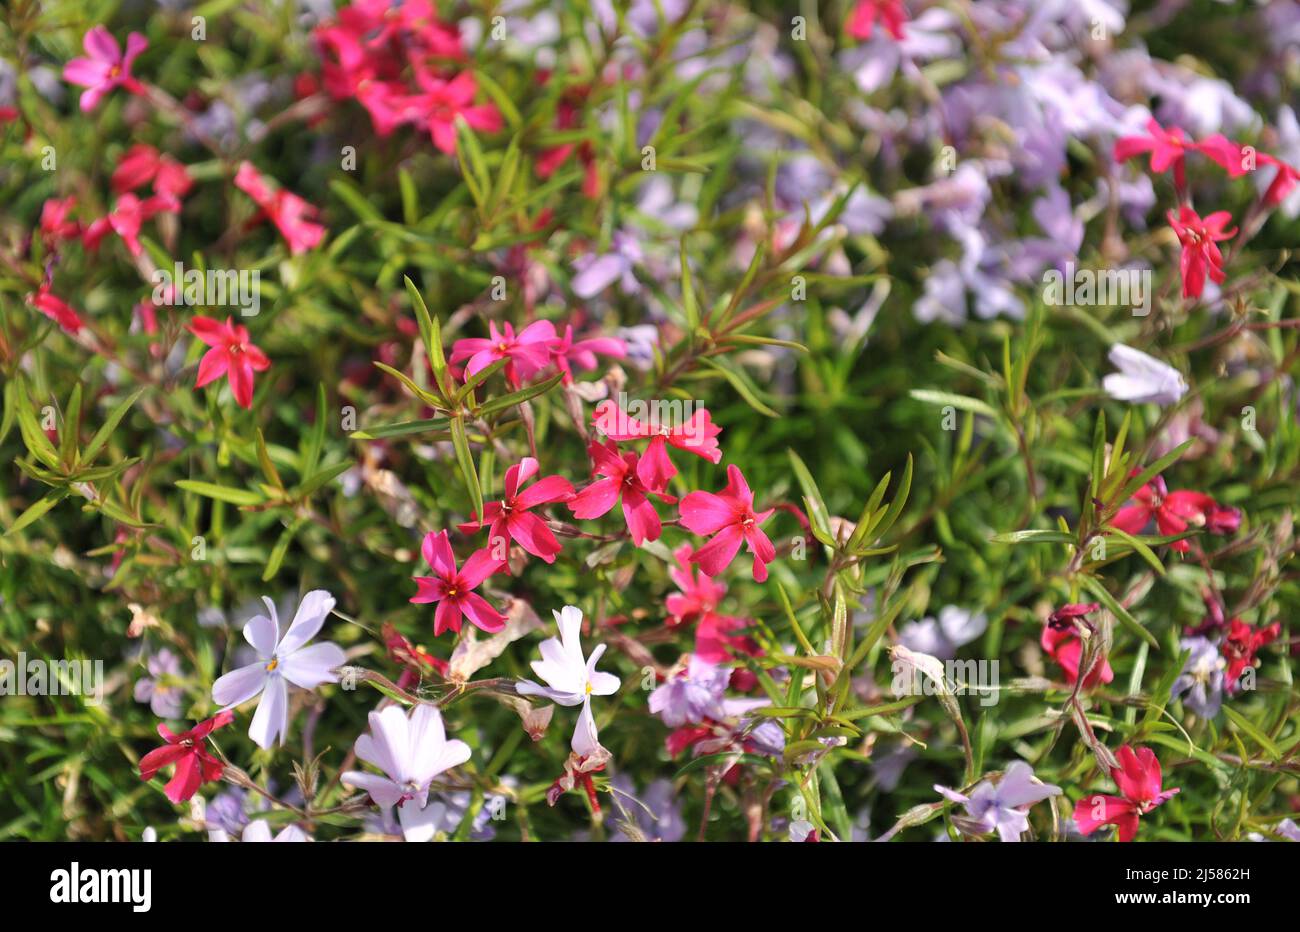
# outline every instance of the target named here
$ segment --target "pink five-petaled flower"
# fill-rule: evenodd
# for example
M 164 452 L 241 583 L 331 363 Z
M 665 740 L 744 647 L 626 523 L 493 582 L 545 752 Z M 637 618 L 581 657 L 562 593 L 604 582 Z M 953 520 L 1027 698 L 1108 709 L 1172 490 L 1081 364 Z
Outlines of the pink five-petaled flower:
M 296 255 L 314 248 L 326 233 L 326 227 L 314 222 L 317 216 L 317 209 L 300 197 L 283 188 L 273 189 L 250 162 L 245 161 L 240 164 L 234 181 L 235 185 L 251 197 L 277 228 L 288 244 L 291 254 Z
M 902 0 L 858 0 L 851 14 L 847 29 L 850 36 L 861 40 L 870 39 L 873 33 L 875 21 L 878 17 L 882 24 L 895 41 L 904 39 L 903 25 L 908 19 L 907 12 Z
M 620 359 L 627 356 L 627 347 L 625 341 L 611 337 L 594 337 L 574 342 L 573 329 L 571 325 L 566 325 L 564 336 L 551 344 L 551 353 L 554 361 L 564 375 L 564 384 L 571 384 L 573 380 L 572 365 L 575 364 L 585 371 L 595 370 L 597 363 L 596 354 L 611 356 Z
M 1119 797 L 1096 794 L 1082 798 L 1076 805 L 1073 817 L 1081 833 L 1089 835 L 1102 825 L 1115 825 L 1118 829 L 1118 839 L 1122 842 L 1131 842 L 1136 835 L 1140 816 L 1149 812 L 1179 792 L 1178 788 L 1162 792 L 1162 773 L 1160 763 L 1151 749 L 1144 747 L 1135 752 L 1126 744 L 1117 751 L 1119 766 L 1112 769 L 1112 778 L 1123 795 Z
M 511 539 L 520 544 L 524 550 L 551 564 L 562 548 L 547 523 L 529 510 L 541 505 L 568 501 L 574 497 L 574 489 L 567 480 L 559 476 L 550 476 L 539 480 L 526 490 L 520 491 L 521 487 L 538 472 L 539 464 L 535 458 L 525 456 L 521 462 L 508 468 L 504 475 L 504 499 L 485 504 L 483 517 L 461 526 L 461 531 L 472 532 L 486 524 L 490 525 L 489 538 L 492 549 L 505 544 Z
M 249 334 L 245 326 L 234 324 L 229 316 L 226 323 L 202 316 L 195 316 L 188 326 L 189 330 L 210 348 L 201 360 L 195 387 L 201 388 L 224 375 L 228 375 L 232 393 L 238 405 L 247 409 L 252 407 L 254 372 L 264 371 L 271 365 L 268 357 L 249 341 Z
M 458 570 L 446 530 L 436 534 L 427 532 L 422 545 L 422 554 L 436 575 L 432 577 L 414 577 L 419 592 L 409 600 L 415 604 L 439 603 L 434 616 L 434 635 L 438 636 L 448 629 L 459 634 L 462 626 L 462 615 L 467 616 L 476 627 L 488 633 L 500 632 L 505 626 L 505 616 L 496 611 L 484 598 L 472 591 L 503 566 L 504 560 L 492 558 L 490 549 L 480 549 L 470 556 L 462 569 Z
M 403 103 L 415 114 L 418 123 L 429 130 L 432 142 L 441 151 L 450 155 L 456 151 L 455 119 L 460 116 L 471 129 L 492 133 L 499 131 L 503 125 L 502 115 L 493 104 L 476 105 L 472 103 L 477 88 L 474 74 L 465 70 L 448 81 L 422 69 L 417 69 L 415 77 L 424 92 L 404 98 Z
M 1181 191 L 1185 183 L 1185 152 L 1196 147 L 1180 128 L 1176 127 L 1166 130 L 1153 117 L 1146 122 L 1147 136 L 1126 136 L 1118 138 L 1114 144 L 1113 157 L 1117 162 L 1124 161 L 1144 153 L 1150 153 L 1150 170 L 1158 174 L 1163 174 L 1173 165 L 1175 172 L 1176 183 Z
M 466 338 L 455 341 L 449 361 L 453 364 L 469 359 L 465 371 L 466 377 L 472 376 L 502 359 L 507 360 L 504 372 L 508 383 L 515 388 L 549 364 L 553 346 L 557 338 L 554 326 L 550 321 L 541 320 L 528 325 L 517 336 L 510 322 L 504 323 L 504 333 L 498 330 L 495 322 L 489 322 L 489 338 Z
M 180 734 L 173 734 L 165 724 L 158 724 L 158 732 L 167 744 L 146 754 L 139 762 L 139 772 L 143 780 L 151 780 L 160 769 L 170 764 L 175 764 L 174 775 L 164 788 L 167 796 L 173 803 L 180 803 L 190 799 L 204 782 L 220 779 L 224 768 L 222 764 L 207 751 L 204 742 L 211 732 L 230 723 L 234 717 L 233 712 L 226 710 Z
M 646 406 L 651 414 L 648 421 L 641 421 L 622 410 L 614 400 L 605 400 L 598 405 L 593 414 L 593 422 L 597 429 L 612 440 L 623 442 L 650 438 L 650 443 L 637 466 L 639 477 L 647 489 L 662 490 L 678 472 L 667 453 L 667 445 L 693 453 L 715 464 L 720 462 L 722 453 L 716 439 L 722 429 L 713 424 L 707 408 L 698 407 L 682 423 L 672 424 L 673 418 L 663 416 L 658 402 Z
M 753 496 L 739 468 L 734 465 L 728 465 L 728 485 L 718 494 L 701 491 L 690 492 L 680 503 L 681 523 L 694 533 L 715 536 L 692 554 L 691 561 L 698 564 L 708 576 L 717 576 L 728 566 L 736 555 L 743 541 L 753 555 L 753 578 L 760 583 L 767 579 L 766 564 L 775 559 L 775 548 L 760 526 L 776 509 L 754 512 Z
M 90 29 L 83 38 L 83 45 L 88 57 L 72 59 L 64 68 L 63 77 L 65 81 L 88 88 L 80 97 L 80 108 L 84 113 L 95 109 L 102 97 L 117 87 L 122 87 L 135 94 L 144 94 L 144 88 L 131 74 L 132 61 L 149 46 L 146 38 L 138 32 L 131 32 L 127 39 L 125 56 L 114 36 L 102 25 Z
M 1208 494 L 1185 490 L 1169 492 L 1162 477 L 1158 476 L 1134 493 L 1132 503 L 1120 508 L 1111 523 L 1113 527 L 1130 534 L 1139 534 L 1153 518 L 1161 535 L 1174 535 L 1182 533 L 1190 526 L 1203 527 L 1214 533 L 1234 533 L 1240 524 L 1241 517 L 1240 510 L 1221 506 Z M 1185 538 L 1169 545 L 1176 552 L 1185 553 L 1191 547 Z
M 677 502 L 675 497 L 647 488 L 637 475 L 638 455 L 631 450 L 620 454 L 616 442 L 609 440 L 603 445 L 595 441 L 587 448 L 593 464 L 593 476 L 603 476 L 575 495 L 568 505 L 576 518 L 587 520 L 597 518 L 609 512 L 621 497 L 624 517 L 634 544 L 639 547 L 646 540 L 653 541 L 659 538 L 661 530 L 660 518 L 647 496 L 654 494 L 669 505 Z
M 678 566 L 669 570 L 669 576 L 681 591 L 669 595 L 666 600 L 666 607 L 670 616 L 667 622 L 670 626 L 680 625 L 693 619 L 704 618 L 715 610 L 726 592 L 726 586 L 716 582 L 691 562 L 695 549 L 687 542 L 673 552 Z
M 1235 227 L 1230 230 L 1224 230 L 1224 226 L 1232 219 L 1228 211 L 1217 211 L 1202 218 L 1190 207 L 1185 205 L 1180 208 L 1177 218 L 1172 211 L 1168 212 L 1168 219 L 1178 237 L 1182 247 L 1180 263 L 1184 297 L 1200 297 L 1203 291 L 1207 272 L 1211 280 L 1218 284 L 1224 282 L 1223 257 L 1217 243 L 1231 238 L 1237 231 Z

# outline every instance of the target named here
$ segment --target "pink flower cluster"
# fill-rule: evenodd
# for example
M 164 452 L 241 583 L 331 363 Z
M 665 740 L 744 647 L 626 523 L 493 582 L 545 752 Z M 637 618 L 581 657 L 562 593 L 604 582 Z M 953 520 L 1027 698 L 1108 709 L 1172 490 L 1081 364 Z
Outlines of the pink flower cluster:
M 435 146 L 444 153 L 455 152 L 455 119 L 463 119 L 471 129 L 491 133 L 502 129 L 502 115 L 493 104 L 474 104 L 478 86 L 473 72 L 464 68 L 465 55 L 457 27 L 440 21 L 431 0 L 407 0 L 395 5 L 386 0 L 358 0 L 338 12 L 338 20 L 319 27 L 314 34 L 323 60 L 323 81 L 326 91 L 336 99 L 355 99 L 368 111 L 377 134 L 387 137 L 400 125 L 411 124 L 429 134 Z

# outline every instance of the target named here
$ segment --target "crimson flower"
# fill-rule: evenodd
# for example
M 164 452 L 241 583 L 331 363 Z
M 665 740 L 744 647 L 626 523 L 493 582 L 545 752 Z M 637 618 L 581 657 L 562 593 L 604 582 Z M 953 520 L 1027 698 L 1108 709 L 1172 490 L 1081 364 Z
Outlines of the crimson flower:
M 694 533 L 714 536 L 690 557 L 709 576 L 717 576 L 728 566 L 736 555 L 743 541 L 753 555 L 753 578 L 760 583 L 767 579 L 766 564 L 775 559 L 775 548 L 760 526 L 776 509 L 755 513 L 752 494 L 739 468 L 734 465 L 729 465 L 727 486 L 718 494 L 701 491 L 690 492 L 680 503 L 681 523 Z
M 56 243 L 60 240 L 75 238 L 81 233 L 81 225 L 76 221 L 68 218 L 77 203 L 74 195 L 63 199 L 49 198 L 43 203 L 40 221 L 40 228 L 45 241 L 49 244 Z
M 402 666 L 402 671 L 397 681 L 398 688 L 409 691 L 420 683 L 426 670 L 431 670 L 444 677 L 449 673 L 449 662 L 433 655 L 398 632 L 391 622 L 384 622 L 381 632 L 390 660 Z
M 89 112 L 97 106 L 102 97 L 119 86 L 134 94 L 143 95 L 146 89 L 131 75 L 131 66 L 135 58 L 148 47 L 148 42 L 141 33 L 133 32 L 128 35 L 125 55 L 116 40 L 103 25 L 90 29 L 83 38 L 83 47 L 89 57 L 72 59 L 63 70 L 64 81 L 88 88 L 81 94 L 80 107 L 83 112 Z
M 593 414 L 593 422 L 600 431 L 612 440 L 622 442 L 650 438 L 650 443 L 638 464 L 638 474 L 643 484 L 649 489 L 664 489 L 677 471 L 666 452 L 668 445 L 693 453 L 715 464 L 720 462 L 722 453 L 716 439 L 722 429 L 713 424 L 708 410 L 698 406 L 687 420 L 677 425 L 664 423 L 655 415 L 647 423 L 630 416 L 619 407 L 617 402 L 608 399 L 598 404 Z
M 683 624 L 693 619 L 708 616 L 715 610 L 726 592 L 726 586 L 716 582 L 690 561 L 695 549 L 687 542 L 673 552 L 678 566 L 669 570 L 669 576 L 681 591 L 669 595 L 666 600 L 666 607 L 670 616 L 667 623 L 671 626 Z
M 110 229 L 121 237 L 133 257 L 139 257 L 143 251 L 139 236 L 143 224 L 159 212 L 179 210 L 179 202 L 172 195 L 155 195 L 143 200 L 133 193 L 125 193 L 119 197 L 108 217 L 96 220 L 89 225 L 83 235 L 83 244 L 90 249 L 97 249 L 100 241 Z
M 1049 617 L 1049 622 L 1045 625 L 1040 638 L 1040 647 L 1059 664 L 1064 672 L 1068 683 L 1073 684 L 1078 681 L 1080 664 L 1082 660 L 1083 644 L 1075 627 L 1055 627 Z M 1114 674 L 1107 658 L 1102 657 L 1098 663 L 1094 663 L 1083 683 L 1084 688 L 1093 688 L 1099 683 L 1109 683 L 1113 680 Z M 1095 611 L 1098 606 L 1093 603 L 1084 607 Z
M 495 322 L 489 322 L 489 338 L 465 338 L 455 341 L 449 362 L 453 364 L 469 359 L 465 372 L 466 377 L 472 376 L 502 359 L 507 360 L 504 373 L 508 383 L 515 388 L 520 387 L 523 380 L 530 378 L 549 364 L 553 346 L 557 338 L 554 326 L 550 321 L 540 320 L 527 326 L 517 336 L 509 322 L 503 324 L 504 332 L 498 330 Z
M 1202 219 L 1190 206 L 1183 205 L 1180 209 L 1177 219 L 1172 211 L 1168 212 L 1168 218 L 1182 246 L 1180 265 L 1184 297 L 1200 297 L 1203 291 L 1207 273 L 1216 284 L 1224 282 L 1223 257 L 1217 243 L 1231 238 L 1237 231 L 1236 227 L 1225 231 L 1224 226 L 1232 219 L 1228 211 L 1217 211 Z
M 1275 167 L 1276 173 L 1264 195 L 1262 201 L 1266 207 L 1275 207 L 1285 200 L 1300 180 L 1300 173 L 1289 164 L 1267 154 L 1261 153 L 1257 155 L 1258 161 Z
M 524 457 L 521 462 L 508 468 L 504 478 L 504 496 L 502 500 L 486 503 L 482 520 L 475 516 L 473 521 L 460 527 L 461 531 L 472 532 L 490 523 L 489 537 L 492 547 L 512 539 L 526 551 L 551 564 L 562 548 L 547 523 L 529 510 L 541 505 L 558 502 L 566 502 L 573 498 L 574 490 L 568 480 L 556 475 L 541 479 L 525 491 L 520 491 L 521 487 L 539 471 L 538 461 L 532 457 Z
M 193 180 L 185 166 L 169 156 L 146 144 L 136 144 L 120 160 L 111 177 L 111 184 L 114 191 L 120 194 L 136 190 L 152 182 L 155 193 L 179 199 L 189 192 L 193 185 Z
M 655 495 L 668 504 L 677 503 L 675 497 L 647 488 L 637 475 L 638 455 L 630 450 L 620 454 L 616 442 L 609 440 L 603 445 L 595 441 L 589 445 L 588 452 L 593 464 L 592 476 L 603 476 L 575 495 L 568 505 L 576 518 L 587 520 L 599 517 L 609 512 L 621 497 L 624 517 L 634 543 L 638 548 L 646 540 L 658 540 L 661 530 L 660 518 L 647 496 Z
M 228 376 L 232 392 L 237 404 L 246 409 L 251 408 L 253 393 L 254 372 L 264 371 L 271 365 L 268 357 L 249 341 L 249 334 L 245 326 L 234 324 L 231 317 L 224 323 L 202 316 L 195 316 L 187 327 L 197 338 L 210 347 L 200 362 L 195 388 L 201 388 L 224 375 Z
M 230 710 L 225 710 L 182 734 L 173 734 L 165 724 L 158 724 L 158 732 L 167 744 L 146 754 L 139 762 L 140 777 L 146 781 L 151 780 L 162 767 L 175 763 L 174 775 L 165 787 L 165 794 L 174 804 L 189 800 L 204 782 L 220 779 L 224 766 L 206 750 L 205 740 L 211 732 L 232 722 L 235 714 Z
M 1240 525 L 1240 512 L 1236 509 L 1219 506 L 1211 496 L 1193 491 L 1181 490 L 1170 493 L 1162 477 L 1158 476 L 1135 492 L 1131 503 L 1119 509 L 1111 523 L 1113 527 L 1130 534 L 1139 534 L 1153 518 L 1161 535 L 1174 535 L 1182 533 L 1190 526 L 1204 527 L 1213 533 L 1233 533 Z M 1175 552 L 1186 553 L 1191 546 L 1185 538 L 1170 545 Z
M 1076 805 L 1073 817 L 1081 833 L 1089 835 L 1102 825 L 1116 825 L 1120 842 L 1130 842 L 1136 836 L 1140 816 L 1149 812 L 1179 792 L 1179 787 L 1162 792 L 1162 773 L 1160 763 L 1151 749 L 1144 747 L 1135 752 L 1126 744 L 1117 751 L 1119 766 L 1112 769 L 1111 775 L 1122 795 L 1118 797 L 1097 794 L 1080 800 Z
M 51 292 L 48 284 L 42 284 L 36 292 L 27 296 L 27 300 L 30 305 L 55 321 L 67 332 L 74 335 L 82 328 L 83 323 L 76 311 L 69 305 Z
M 849 35 L 860 40 L 870 39 L 873 33 L 875 21 L 879 18 L 882 24 L 895 41 L 904 39 L 903 25 L 908 19 L 907 12 L 902 0 L 859 0 L 853 10 L 847 27 Z
M 1225 684 L 1230 694 L 1238 691 L 1240 678 L 1246 669 L 1257 665 L 1256 654 L 1258 650 L 1272 642 L 1280 635 L 1281 628 L 1280 621 L 1261 628 L 1254 627 L 1238 618 L 1233 618 L 1229 623 L 1229 630 L 1221 646 L 1221 652 L 1228 662 L 1225 678 Z
M 235 185 L 251 197 L 277 228 L 288 244 L 291 254 L 296 255 L 314 248 L 324 236 L 327 228 L 315 222 L 318 214 L 317 209 L 302 198 L 283 188 L 273 189 L 249 161 L 244 161 L 240 165 L 234 180 Z
M 497 633 L 505 627 L 505 616 L 496 611 L 484 598 L 472 591 L 503 566 L 504 561 L 492 557 L 489 548 L 481 549 L 472 554 L 462 569 L 458 570 L 446 530 L 436 535 L 430 531 L 423 540 L 422 556 L 435 572 L 435 577 L 414 577 L 419 592 L 409 600 L 415 604 L 439 603 L 435 613 L 434 636 L 448 629 L 460 633 L 463 614 L 476 626 L 487 633 Z
M 695 632 L 694 655 L 704 662 L 711 664 L 724 664 L 740 654 L 756 657 L 761 656 L 764 652 L 753 637 L 730 633 L 736 630 L 752 627 L 753 622 L 745 618 L 721 615 L 711 612 L 701 616 Z M 732 687 L 740 688 L 740 683 L 733 673 Z
M 499 131 L 503 126 L 502 116 L 493 104 L 473 105 L 477 87 L 473 72 L 463 71 L 448 81 L 422 69 L 416 69 L 416 79 L 423 92 L 403 98 L 403 103 L 414 115 L 417 123 L 428 130 L 435 146 L 444 153 L 453 154 L 456 150 L 455 120 L 459 116 L 472 129 L 490 133 Z

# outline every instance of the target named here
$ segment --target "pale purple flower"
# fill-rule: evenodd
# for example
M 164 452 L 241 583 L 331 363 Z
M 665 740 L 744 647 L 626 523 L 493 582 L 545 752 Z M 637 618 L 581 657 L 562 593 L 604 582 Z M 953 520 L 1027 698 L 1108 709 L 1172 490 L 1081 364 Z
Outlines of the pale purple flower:
M 1186 693 L 1183 703 L 1186 708 L 1202 718 L 1214 718 L 1221 708 L 1226 662 L 1217 645 L 1205 637 L 1196 636 L 1180 640 L 1181 650 L 1191 651 L 1190 655 L 1179 677 L 1174 681 L 1170 696 L 1171 700 Z
M 730 668 L 708 663 L 693 654 L 684 674 L 671 677 L 650 693 L 648 700 L 650 712 L 659 716 L 667 727 L 676 728 L 710 719 L 719 720 L 725 717 L 722 704 L 731 673 Z
M 1108 394 L 1116 400 L 1138 403 L 1154 403 L 1161 406 L 1173 405 L 1185 394 L 1188 388 L 1186 381 L 1178 370 L 1140 351 L 1122 344 L 1114 344 L 1108 355 L 1110 362 L 1120 369 L 1120 373 L 1113 373 L 1104 377 L 1103 386 Z
M 903 625 L 899 632 L 899 641 L 911 650 L 929 654 L 943 660 L 952 659 L 960 647 L 974 640 L 984 633 L 988 624 L 986 615 L 950 605 L 941 609 L 937 618 L 929 617 Z
M 996 831 L 1003 842 L 1018 842 L 1029 827 L 1027 809 L 1044 799 L 1062 794 L 1060 787 L 1043 783 L 1034 778 L 1031 766 L 1022 761 L 1016 761 L 1010 765 L 996 784 L 987 779 L 980 782 L 968 796 L 936 784 L 934 789 L 947 799 L 964 805 L 969 819 L 969 827 L 978 834 Z
M 680 841 L 686 834 L 686 824 L 676 799 L 672 781 L 662 778 L 653 780 L 638 798 L 632 778 L 621 772 L 610 779 L 610 785 L 619 792 L 618 798 L 621 806 L 648 840 L 670 842 Z M 628 841 L 628 837 L 617 828 L 610 841 Z
M 183 690 L 177 682 L 182 676 L 179 659 L 167 648 L 163 648 L 147 659 L 146 666 L 149 675 L 137 681 L 134 688 L 134 697 L 137 702 L 148 702 L 153 713 L 160 718 L 171 719 L 181 718 Z
M 370 733 L 361 735 L 353 745 L 357 758 L 384 771 L 382 776 L 360 771 L 346 771 L 340 777 L 344 784 L 365 791 L 380 808 L 397 806 L 399 822 L 408 841 L 428 841 L 445 814 L 445 803 L 429 800 L 430 785 L 434 777 L 467 761 L 470 756 L 470 747 L 460 740 L 446 738 L 440 711 L 435 706 L 421 703 L 407 714 L 397 704 L 369 713 Z
M 643 255 L 639 244 L 635 238 L 627 233 L 620 231 L 612 234 L 610 251 L 600 255 L 589 253 L 574 260 L 573 265 L 577 272 L 571 282 L 572 291 L 581 299 L 591 299 L 617 281 L 624 294 L 632 295 L 638 293 L 641 287 L 632 270 L 642 259 Z
M 250 822 L 244 829 L 241 836 L 241 842 L 308 842 L 313 841 L 312 837 L 297 825 L 289 824 L 272 837 L 271 828 L 266 820 L 261 819 Z
M 269 748 L 277 739 L 283 745 L 288 723 L 288 684 L 308 689 L 339 681 L 335 669 L 343 664 L 345 656 L 341 648 L 330 642 L 306 645 L 318 633 L 335 604 L 335 599 L 325 590 L 313 590 L 304 596 L 288 629 L 282 635 L 274 603 L 268 598 L 262 599 L 269 613 L 252 618 L 243 629 L 245 638 L 256 653 L 257 661 L 226 674 L 213 683 L 212 700 L 225 709 L 236 706 L 262 694 L 249 729 L 249 736 L 263 749 Z

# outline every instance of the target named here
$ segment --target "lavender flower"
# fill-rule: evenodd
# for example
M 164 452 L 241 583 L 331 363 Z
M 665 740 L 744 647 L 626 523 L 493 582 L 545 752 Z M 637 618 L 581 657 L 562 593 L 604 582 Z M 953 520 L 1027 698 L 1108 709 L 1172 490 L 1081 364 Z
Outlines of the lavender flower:
M 1181 650 L 1189 650 L 1191 653 L 1179 677 L 1175 680 L 1171 690 L 1171 699 L 1186 693 L 1183 703 L 1186 708 L 1203 718 L 1214 718 L 1221 708 L 1226 662 L 1217 645 L 1206 638 L 1200 636 L 1182 639 Z
M 964 827 L 975 835 L 996 831 L 1003 842 L 1017 842 L 1029 827 L 1027 809 L 1041 800 L 1063 793 L 1059 787 L 1042 783 L 1035 778 L 1031 767 L 1023 761 L 1016 761 L 1010 765 L 996 784 L 989 780 L 981 781 L 968 796 L 935 784 L 935 791 L 949 800 L 964 805 L 969 818 Z
M 943 660 L 952 659 L 960 647 L 978 638 L 987 628 L 987 616 L 950 605 L 941 609 L 937 619 L 928 617 L 905 624 L 899 631 L 899 641 L 911 650 L 931 655 Z
M 137 702 L 148 702 L 153 713 L 162 719 L 176 719 L 181 717 L 182 709 L 183 690 L 177 682 L 182 676 L 179 659 L 167 648 L 163 648 L 147 659 L 146 666 L 149 675 L 137 681 L 134 688 L 134 697 Z

